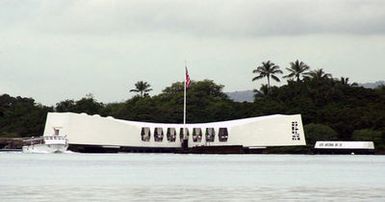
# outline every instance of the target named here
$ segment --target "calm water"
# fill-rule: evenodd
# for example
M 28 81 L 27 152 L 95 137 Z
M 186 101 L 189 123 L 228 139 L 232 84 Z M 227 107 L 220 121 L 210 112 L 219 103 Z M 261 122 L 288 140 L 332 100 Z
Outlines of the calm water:
M 200 201 L 204 200 L 217 201 L 257 201 L 274 200 L 333 201 L 337 200 L 352 201 L 385 201 L 385 156 L 361 156 L 357 155 L 337 156 L 285 155 L 191 155 L 169 154 L 42 154 L 0 153 L 0 201 L 62 201 L 168 201 L 173 200 Z

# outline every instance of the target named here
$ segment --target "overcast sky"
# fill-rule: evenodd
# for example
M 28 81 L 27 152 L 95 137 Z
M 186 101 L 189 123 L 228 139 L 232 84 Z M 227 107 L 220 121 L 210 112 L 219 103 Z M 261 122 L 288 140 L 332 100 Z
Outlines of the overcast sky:
M 336 77 L 344 76 L 355 82 L 370 82 L 385 79 L 385 0 L 379 0 L 235 0 L 231 1 L 215 0 L 171 0 L 159 1 L 139 0 L 135 1 L 91 0 L 0 0 L 0 93 L 32 97 L 39 103 L 52 105 L 65 99 L 78 99 L 89 93 L 94 94 L 95 98 L 106 103 L 126 100 L 134 94 L 128 92 L 136 81 L 143 80 L 149 82 L 154 90 L 151 94 L 157 94 L 171 83 L 184 80 L 184 61 L 187 60 L 191 80 L 211 79 L 220 84 L 226 85 L 224 91 L 247 90 L 258 88 L 265 80 L 252 82 L 252 70 L 263 61 L 270 60 L 283 68 L 288 67 L 289 62 L 299 59 L 310 65 L 312 69 L 322 68 Z

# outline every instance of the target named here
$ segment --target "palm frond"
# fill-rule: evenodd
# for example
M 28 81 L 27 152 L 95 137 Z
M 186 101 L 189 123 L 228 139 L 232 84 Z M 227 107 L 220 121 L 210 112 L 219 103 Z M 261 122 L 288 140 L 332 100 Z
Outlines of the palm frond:
M 271 75 L 271 78 L 278 82 L 280 82 L 280 80 L 277 76 L 273 75 Z
M 259 79 L 263 79 L 261 78 L 266 77 L 264 76 L 260 75 L 255 77 L 251 80 L 254 81 Z
M 297 75 L 293 72 L 287 75 L 283 76 L 283 78 L 291 78 Z

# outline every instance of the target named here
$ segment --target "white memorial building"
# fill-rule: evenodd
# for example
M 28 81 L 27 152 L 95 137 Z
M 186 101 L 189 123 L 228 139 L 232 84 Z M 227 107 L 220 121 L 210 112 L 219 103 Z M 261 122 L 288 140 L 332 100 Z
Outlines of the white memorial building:
M 219 122 L 192 124 L 172 124 L 141 122 L 121 120 L 110 117 L 102 117 L 98 115 L 92 115 L 72 113 L 58 113 L 48 113 L 44 133 L 45 136 L 54 134 L 67 137 L 70 150 L 78 152 L 163 152 L 186 153 L 252 153 L 266 147 L 281 146 L 295 146 L 306 145 L 301 115 L 273 115 Z

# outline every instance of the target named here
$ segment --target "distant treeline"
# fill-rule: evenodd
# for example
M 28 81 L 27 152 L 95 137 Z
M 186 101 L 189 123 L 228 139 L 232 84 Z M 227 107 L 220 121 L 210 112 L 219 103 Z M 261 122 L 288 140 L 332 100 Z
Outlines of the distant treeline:
M 255 99 L 253 103 L 231 101 L 222 90 L 224 86 L 216 84 L 213 80 L 193 81 L 187 93 L 187 122 L 192 123 L 207 122 L 227 120 L 273 114 L 302 114 L 308 147 L 296 148 L 291 148 L 292 151 L 304 152 L 313 146 L 316 140 L 363 140 L 374 141 L 378 149 L 385 149 L 385 86 L 374 89 L 368 89 L 349 83 L 347 78 L 336 79 L 320 70 L 308 72 L 307 76 L 289 78 L 286 85 L 277 87 L 264 84 L 260 90 L 255 90 Z M 33 98 L 12 97 L 6 94 L 0 96 L 0 137 L 14 137 L 37 136 L 42 135 L 47 112 L 70 112 L 94 114 L 128 120 L 169 123 L 181 123 L 183 118 L 183 82 L 177 82 L 166 88 L 160 94 L 152 96 L 148 95 L 150 84 L 141 81 L 131 90 L 139 94 L 124 102 L 107 104 L 96 101 L 93 96 L 89 95 L 79 100 L 65 100 L 58 103 L 53 107 L 36 104 Z M 253 72 L 260 76 L 260 72 Z

